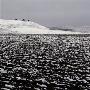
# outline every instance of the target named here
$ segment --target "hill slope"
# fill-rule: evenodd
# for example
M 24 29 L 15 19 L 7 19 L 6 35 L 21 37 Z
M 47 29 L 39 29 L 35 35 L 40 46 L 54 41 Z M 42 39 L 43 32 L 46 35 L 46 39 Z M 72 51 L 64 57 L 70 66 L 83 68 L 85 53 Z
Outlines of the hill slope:
M 0 33 L 3 34 L 11 33 L 20 34 L 80 34 L 80 32 L 65 31 L 61 30 L 51 30 L 48 28 L 38 24 L 30 21 L 26 21 L 14 20 L 6 20 L 0 19 Z

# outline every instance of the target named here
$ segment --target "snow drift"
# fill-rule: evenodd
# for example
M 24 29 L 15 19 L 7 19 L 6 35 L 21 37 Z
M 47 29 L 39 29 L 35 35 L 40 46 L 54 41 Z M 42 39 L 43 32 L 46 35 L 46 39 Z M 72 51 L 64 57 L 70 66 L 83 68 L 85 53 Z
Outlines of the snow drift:
M 14 20 L 6 20 L 0 19 L 0 34 L 6 34 L 10 33 L 17 34 L 80 34 L 80 32 L 65 31 L 61 30 L 51 30 L 48 28 L 38 24 L 30 21 L 26 21 Z

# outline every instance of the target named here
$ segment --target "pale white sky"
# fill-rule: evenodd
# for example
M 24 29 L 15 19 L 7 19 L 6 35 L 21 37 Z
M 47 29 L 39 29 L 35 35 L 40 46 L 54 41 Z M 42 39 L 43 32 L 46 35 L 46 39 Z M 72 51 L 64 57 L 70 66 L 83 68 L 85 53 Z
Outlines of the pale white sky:
M 57 26 L 72 25 L 77 26 L 90 25 L 90 0 L 2 0 L 2 3 L 0 6 L 0 9 L 2 4 L 2 7 L 2 18 L 7 19 L 21 18 L 30 19 L 33 21 L 45 26 Z

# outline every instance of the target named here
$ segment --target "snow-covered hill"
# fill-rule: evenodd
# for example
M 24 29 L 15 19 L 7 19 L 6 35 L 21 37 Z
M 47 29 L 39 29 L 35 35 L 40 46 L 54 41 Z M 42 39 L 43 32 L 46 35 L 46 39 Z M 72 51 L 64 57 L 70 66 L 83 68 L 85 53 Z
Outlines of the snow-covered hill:
M 45 29 L 49 29 L 45 27 L 36 23 L 30 21 L 26 21 L 14 20 L 6 20 L 0 19 L 0 28 L 8 29 L 13 28 L 22 28 L 26 26 L 26 27 L 31 28 Z
M 30 21 L 26 21 L 14 20 L 6 20 L 0 19 L 0 34 L 14 33 L 15 34 L 80 34 L 80 32 L 65 31 L 61 30 L 51 30 L 48 28 L 38 24 Z

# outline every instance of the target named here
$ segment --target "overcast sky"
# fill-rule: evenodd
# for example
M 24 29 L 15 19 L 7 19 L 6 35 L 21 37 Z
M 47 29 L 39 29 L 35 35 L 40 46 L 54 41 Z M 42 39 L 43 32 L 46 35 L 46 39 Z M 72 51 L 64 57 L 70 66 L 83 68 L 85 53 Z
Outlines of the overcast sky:
M 90 0 L 2 0 L 2 2 L 0 6 L 2 10 L 1 13 L 2 14 L 2 18 L 7 19 L 21 18 L 30 19 L 33 21 L 45 26 L 60 26 L 69 25 L 73 26 L 71 25 L 77 26 L 90 25 Z

